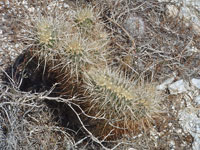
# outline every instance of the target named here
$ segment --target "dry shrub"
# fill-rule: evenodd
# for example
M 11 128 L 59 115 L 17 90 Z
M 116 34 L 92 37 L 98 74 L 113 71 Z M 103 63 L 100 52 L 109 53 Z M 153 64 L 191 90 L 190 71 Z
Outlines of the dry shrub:
M 0 113 L 1 127 L 3 128 L 3 132 L 2 136 L 5 138 L 1 138 L 1 149 L 15 149 L 13 150 L 22 149 L 64 149 L 68 147 L 74 148 L 73 147 L 74 142 L 73 139 L 64 129 L 59 127 L 55 121 L 53 121 L 53 115 L 44 104 L 42 99 L 38 98 L 46 93 L 32 94 L 28 92 L 22 92 L 16 89 L 16 87 L 9 87 L 1 83 L 0 94 L 0 101 L 1 99 L 0 108 Z

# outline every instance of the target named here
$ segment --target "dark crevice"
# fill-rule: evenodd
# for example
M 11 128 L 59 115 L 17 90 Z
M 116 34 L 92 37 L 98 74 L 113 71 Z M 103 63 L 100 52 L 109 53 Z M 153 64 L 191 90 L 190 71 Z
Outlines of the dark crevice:
M 11 80 L 9 79 L 12 79 L 19 88 L 19 90 L 25 92 L 38 93 L 48 91 L 57 83 L 56 74 L 47 72 L 49 71 L 49 66 L 44 64 L 43 62 L 39 62 L 38 58 L 32 56 L 31 52 L 27 50 L 28 51 L 25 51 L 16 58 L 13 64 L 7 67 L 4 74 L 1 77 L 4 83 L 10 86 L 12 86 Z M 53 119 L 55 121 L 59 124 L 59 126 L 66 128 L 67 130 L 69 129 L 75 131 L 71 133 L 76 133 L 75 138 L 79 139 L 84 137 L 85 135 L 83 130 L 79 130 L 81 129 L 81 124 L 76 115 L 74 111 L 65 103 L 55 101 L 51 100 L 44 100 L 44 102 L 48 107 L 50 111 L 54 114 Z M 47 96 L 52 97 L 57 97 L 61 96 L 65 98 L 69 97 L 66 95 L 59 95 L 60 89 L 60 87 L 55 87 L 53 91 Z M 73 110 L 74 109 L 78 112 L 80 112 L 79 108 L 78 108 L 74 106 Z

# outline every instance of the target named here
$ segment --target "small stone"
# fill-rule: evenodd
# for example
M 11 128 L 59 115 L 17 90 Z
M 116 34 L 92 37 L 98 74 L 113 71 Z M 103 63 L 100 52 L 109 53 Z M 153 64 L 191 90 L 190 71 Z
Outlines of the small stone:
M 63 7 L 65 8 L 69 8 L 69 5 L 65 3 L 64 3 Z
M 200 110 L 198 110 L 197 115 L 198 118 L 200 118 Z
M 193 52 L 198 52 L 199 51 L 197 47 L 192 46 L 192 47 L 188 49 L 188 51 Z
M 18 48 L 19 48 L 19 44 L 16 44 L 15 47 Z
M 179 122 L 185 132 L 189 132 L 193 138 L 193 142 L 192 146 L 193 150 L 199 150 L 200 148 L 200 120 L 195 111 L 195 108 L 191 107 L 190 109 L 188 108 L 185 109 L 180 111 L 178 117 L 179 115 Z
M 175 77 L 172 77 L 166 80 L 161 84 L 156 87 L 158 91 L 159 90 L 165 90 L 169 84 L 171 84 L 175 79 Z
M 29 8 L 28 7 L 29 12 L 34 12 L 35 10 L 35 8 L 33 7 Z
M 169 143 L 170 150 L 174 150 L 175 148 L 175 143 L 172 139 Z
M 167 16 L 168 14 L 171 18 L 172 17 L 176 16 L 179 12 L 178 8 L 176 6 L 172 5 L 167 5 Z
M 181 131 L 183 130 L 179 129 L 178 128 L 177 133 L 181 134 L 183 132 Z
M 196 96 L 194 100 L 197 105 L 200 105 L 200 95 L 197 96 L 197 98 Z
M 191 84 L 197 88 L 200 89 L 200 79 L 193 78 L 191 81 Z
M 173 83 L 168 86 L 170 93 L 171 94 L 177 94 L 187 92 L 189 88 L 189 84 L 183 80 L 179 80 Z
M 172 125 L 172 123 L 169 123 L 168 126 L 171 127 Z

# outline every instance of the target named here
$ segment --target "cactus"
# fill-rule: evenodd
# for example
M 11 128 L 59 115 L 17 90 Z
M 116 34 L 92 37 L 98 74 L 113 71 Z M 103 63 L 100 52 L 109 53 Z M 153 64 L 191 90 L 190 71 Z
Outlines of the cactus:
M 49 24 L 47 20 L 43 20 L 36 25 L 37 31 L 38 43 L 41 43 L 39 44 L 51 47 L 55 44 L 56 38 L 57 34 L 56 36 L 56 31 L 54 31 L 53 26 Z
M 83 95 L 87 98 L 85 103 L 89 103 L 88 107 L 81 106 L 88 114 L 97 118 L 104 118 L 102 123 L 99 124 L 99 129 L 103 135 L 107 134 L 113 130 L 113 133 L 117 135 L 123 133 L 132 133 L 136 131 L 139 124 L 143 124 L 142 130 L 143 129 L 150 126 L 154 119 L 154 115 L 160 113 L 161 108 L 160 106 L 161 94 L 156 91 L 154 84 L 146 84 L 142 85 L 124 76 L 122 72 L 103 66 L 108 63 L 108 56 L 107 45 L 110 40 L 108 34 L 104 29 L 103 24 L 100 20 L 98 14 L 94 12 L 94 8 L 88 7 L 78 10 L 73 17 L 73 15 L 68 18 L 62 15 L 41 17 L 42 16 L 36 16 L 32 21 L 34 25 L 32 34 L 33 45 L 35 45 L 39 48 L 34 49 L 34 53 L 42 60 L 44 59 L 47 62 L 50 69 L 48 71 L 56 74 L 56 81 L 60 83 L 59 85 L 60 89 L 59 94 L 63 94 L 68 97 L 72 97 L 75 95 Z M 80 89 L 84 86 L 84 90 Z
M 100 12 L 99 12 L 93 7 L 84 7 L 86 8 L 81 8 L 77 10 L 75 14 L 72 18 L 73 22 L 74 20 L 74 24 L 77 28 L 77 31 L 81 33 L 82 33 L 82 35 L 86 37 L 92 41 L 98 41 L 100 40 L 105 42 L 106 40 L 109 41 L 108 37 L 109 37 L 107 32 L 105 31 L 104 30 L 104 23 L 101 21 L 100 16 Z
M 97 14 L 93 10 L 93 8 L 89 7 L 85 7 L 87 8 L 83 8 L 76 11 L 74 16 L 70 16 L 69 21 L 71 25 L 71 29 L 70 32 L 62 39 L 66 39 L 61 43 L 59 48 L 55 50 L 57 54 L 58 57 L 55 58 L 58 60 L 54 66 L 53 66 L 52 70 L 56 70 L 59 74 L 61 77 L 60 81 L 66 81 L 70 79 L 68 78 L 77 78 L 74 80 L 78 81 L 81 80 L 81 74 L 91 66 L 95 66 L 106 61 L 106 57 L 108 56 L 108 52 L 106 48 L 108 44 L 109 40 L 109 37 L 106 31 L 104 31 L 103 24 L 99 19 Z
M 57 65 L 55 65 L 52 69 L 52 70 L 56 70 L 61 72 L 58 74 L 62 75 L 62 73 L 65 77 L 68 73 L 70 75 L 67 77 L 77 77 L 77 79 L 80 77 L 81 73 L 85 70 L 91 65 L 97 65 L 95 64 L 104 61 L 104 57 L 106 54 L 106 52 L 104 46 L 99 44 L 98 41 L 94 41 L 92 42 L 87 39 L 83 37 L 79 34 L 72 34 L 74 35 L 69 35 L 66 39 L 61 48 L 57 50 L 58 60 Z M 67 80 L 69 79 L 66 79 L 64 76 L 65 80 Z
M 40 60 L 44 61 L 44 59 L 47 63 L 47 61 L 55 59 L 55 58 L 57 51 L 54 50 L 59 49 L 60 45 L 61 46 L 67 34 L 71 34 L 72 30 L 71 24 L 67 19 L 66 14 L 61 13 L 57 10 L 54 11 L 47 15 L 41 15 L 41 12 L 38 12 L 29 16 L 30 22 L 28 22 L 25 29 L 24 30 L 23 34 L 21 35 L 24 40 L 29 47 L 31 47 L 32 53 L 40 58 Z
M 162 95 L 156 90 L 156 86 L 152 83 L 146 84 L 140 84 L 133 81 L 125 77 L 120 71 L 116 71 L 107 67 L 104 68 L 92 68 L 86 73 L 85 78 L 85 84 L 84 89 L 85 87 L 90 106 L 86 112 L 91 115 L 96 117 L 98 119 L 104 118 L 104 122 L 100 128 L 101 132 L 99 135 L 104 135 L 108 134 L 112 129 L 114 134 L 118 135 L 127 134 L 131 134 L 136 132 L 141 129 L 146 129 L 150 127 L 154 120 L 156 115 L 158 118 L 163 109 L 161 105 Z
M 97 15 L 95 14 L 93 10 L 95 8 L 90 7 L 86 7 L 84 8 L 78 9 L 76 12 L 75 17 L 74 15 L 74 20 L 77 24 L 77 26 L 83 29 L 83 28 L 87 29 L 91 29 L 95 23 L 97 19 Z

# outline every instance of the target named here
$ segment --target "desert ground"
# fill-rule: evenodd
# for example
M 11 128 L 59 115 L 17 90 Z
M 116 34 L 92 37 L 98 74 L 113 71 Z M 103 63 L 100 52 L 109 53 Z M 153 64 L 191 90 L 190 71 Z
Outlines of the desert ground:
M 27 0 L 0 0 L 0 149 L 7 150 L 109 150 L 200 150 L 200 143 L 200 31 L 200 5 L 197 0 L 191 1 L 143 0 L 47 0 L 40 1 Z

